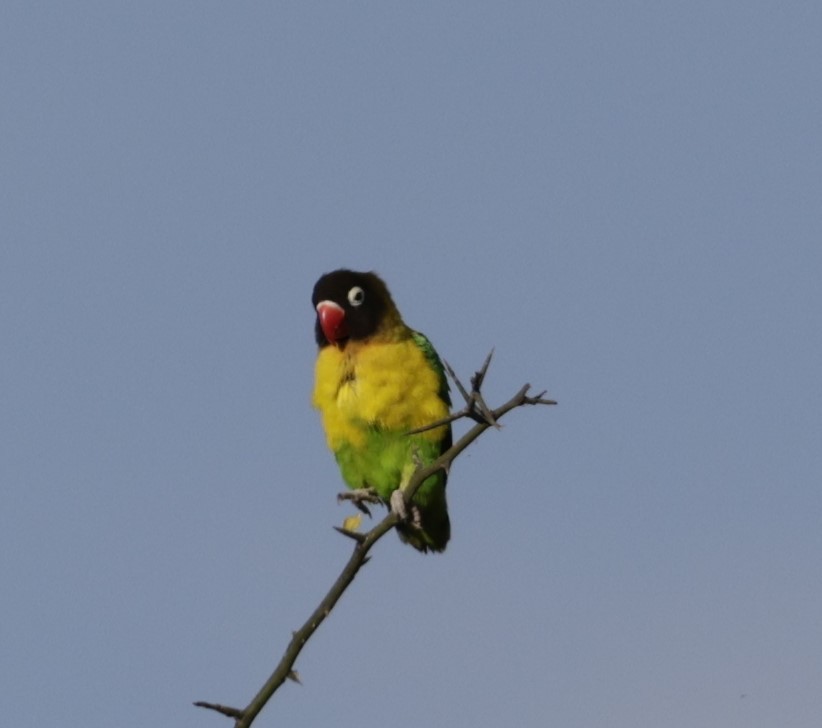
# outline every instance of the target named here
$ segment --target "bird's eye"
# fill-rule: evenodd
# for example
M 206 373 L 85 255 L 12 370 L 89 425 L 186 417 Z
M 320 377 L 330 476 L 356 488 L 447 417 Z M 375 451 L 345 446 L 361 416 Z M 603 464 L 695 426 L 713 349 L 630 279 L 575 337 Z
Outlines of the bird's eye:
M 360 306 L 364 302 L 365 298 L 365 293 L 363 289 L 359 286 L 355 286 L 350 289 L 347 295 L 348 300 L 351 305 L 355 307 Z

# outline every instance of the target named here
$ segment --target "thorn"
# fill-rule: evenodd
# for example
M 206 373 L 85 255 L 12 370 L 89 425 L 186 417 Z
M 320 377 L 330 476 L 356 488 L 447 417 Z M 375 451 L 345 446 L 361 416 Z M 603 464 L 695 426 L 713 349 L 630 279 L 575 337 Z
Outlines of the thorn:
M 554 405 L 558 404 L 556 400 L 546 399 L 547 390 L 543 390 L 534 396 L 528 396 L 524 392 L 524 403 L 536 405 L 537 404 Z M 527 389 L 524 390 L 527 394 Z
M 494 348 L 492 348 L 486 358 L 480 370 L 474 374 L 471 380 L 472 384 L 472 388 L 474 392 L 479 392 L 483 383 L 489 366 L 494 353 Z
M 443 361 L 444 366 L 449 376 L 452 380 L 467 404 L 471 405 L 472 401 L 471 397 L 463 385 L 450 365 L 447 361 Z
M 224 706 L 220 704 L 216 704 L 203 701 L 194 702 L 195 706 L 212 710 L 231 718 L 235 718 L 237 720 L 241 720 L 244 716 L 244 711 L 228 706 Z
M 296 670 L 293 669 L 288 672 L 287 678 L 300 685 L 302 685 L 301 680 L 299 674 Z
M 365 541 L 365 537 L 363 534 L 340 527 L 334 525 L 333 529 L 345 536 L 354 540 L 361 545 Z

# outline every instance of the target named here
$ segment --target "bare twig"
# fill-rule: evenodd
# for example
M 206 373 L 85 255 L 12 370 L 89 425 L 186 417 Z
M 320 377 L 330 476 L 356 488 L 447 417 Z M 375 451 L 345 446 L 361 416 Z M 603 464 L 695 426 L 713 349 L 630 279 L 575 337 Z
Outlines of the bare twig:
M 410 430 L 405 434 L 409 435 L 418 434 L 424 432 L 446 425 L 469 416 L 467 408 L 464 408 L 450 415 L 449 416 L 414 429 Z
M 481 368 L 471 378 L 472 390 L 468 392 L 447 361 L 443 362 L 445 370 L 465 401 L 464 407 L 446 417 L 417 428 L 408 431 L 408 435 L 417 434 L 449 424 L 461 419 L 468 418 L 478 422 L 486 422 L 496 428 L 500 427 L 494 412 L 487 406 L 481 393 L 481 388 L 484 382 L 494 352 L 493 348 L 487 356 Z M 556 405 L 556 401 L 544 398 L 545 390 L 535 397 L 527 397 L 521 404 L 535 404 Z
M 342 571 L 325 596 L 303 625 L 295 631 L 280 661 L 269 678 L 248 705 L 242 709 L 201 701 L 193 705 L 215 711 L 235 720 L 234 728 L 249 728 L 266 703 L 286 680 L 300 681 L 294 665 L 304 646 L 329 614 L 357 574 L 369 559 L 368 553 L 378 540 L 399 523 L 400 516 L 392 510 L 368 532 L 361 533 L 342 528 L 334 527 L 342 534 L 355 541 L 354 550 Z M 544 398 L 545 391 L 535 396 L 528 396 L 530 385 L 526 384 L 507 402 L 493 410 L 489 409 L 479 393 L 492 357 L 493 350 L 486 359 L 482 367 L 472 378 L 472 392 L 468 393 L 447 364 L 446 368 L 466 402 L 466 407 L 451 417 L 411 432 L 409 434 L 435 428 L 464 417 L 475 419 L 475 425 L 434 462 L 426 466 L 419 465 L 402 493 L 409 503 L 416 492 L 429 477 L 440 470 L 448 471 L 456 458 L 473 442 L 489 428 L 498 426 L 498 421 L 511 410 L 524 405 L 555 405 L 556 401 Z

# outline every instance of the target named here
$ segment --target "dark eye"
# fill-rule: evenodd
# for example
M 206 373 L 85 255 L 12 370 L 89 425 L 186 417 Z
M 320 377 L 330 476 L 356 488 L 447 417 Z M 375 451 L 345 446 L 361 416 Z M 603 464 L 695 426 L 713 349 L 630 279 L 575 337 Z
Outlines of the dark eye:
M 365 293 L 363 289 L 359 286 L 355 286 L 350 289 L 347 295 L 348 300 L 351 305 L 355 307 L 360 306 L 364 302 L 365 298 Z

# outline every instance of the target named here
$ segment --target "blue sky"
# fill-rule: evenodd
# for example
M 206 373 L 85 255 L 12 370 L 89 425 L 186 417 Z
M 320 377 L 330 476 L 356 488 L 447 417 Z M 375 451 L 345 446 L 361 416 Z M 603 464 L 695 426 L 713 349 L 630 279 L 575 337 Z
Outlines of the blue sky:
M 454 538 L 443 556 L 421 556 L 389 534 L 297 663 L 304 685 L 285 685 L 256 725 L 419 725 L 593 728 L 816 727 L 822 710 L 822 337 L 822 53 L 819 3 L 699 2 L 613 3 L 199 3 L 6 2 L 0 12 L 1 83 L 0 414 L 0 712 L 20 725 L 221 726 L 229 720 L 191 707 L 194 699 L 244 705 L 266 678 L 287 642 L 337 575 L 351 548 L 332 530 L 350 511 L 334 502 L 342 483 L 309 402 L 314 354 L 310 291 L 318 275 L 341 266 L 378 270 L 406 316 L 466 378 L 497 347 L 486 395 L 497 404 L 527 381 L 559 400 L 559 407 L 513 412 L 500 432 L 490 432 L 457 462 L 448 486 Z

